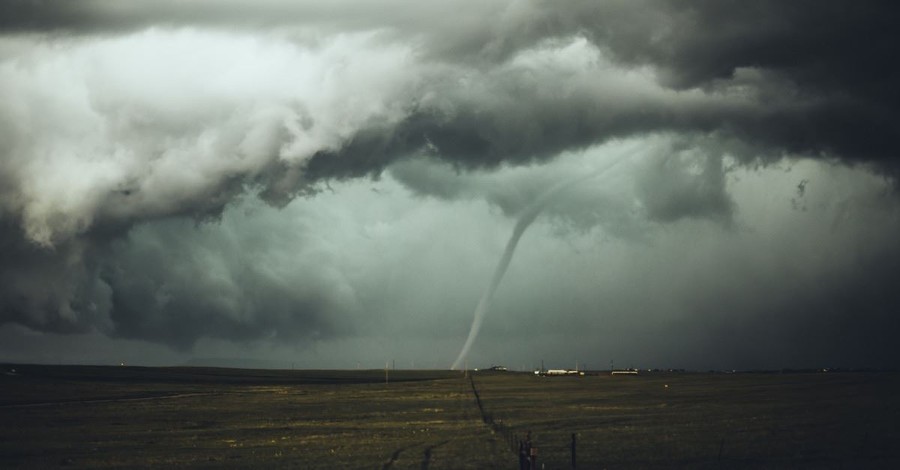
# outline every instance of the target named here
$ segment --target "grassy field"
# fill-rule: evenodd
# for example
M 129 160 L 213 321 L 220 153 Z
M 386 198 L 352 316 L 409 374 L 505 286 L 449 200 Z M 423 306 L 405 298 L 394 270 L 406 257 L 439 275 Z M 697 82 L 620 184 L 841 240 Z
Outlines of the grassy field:
M 272 468 L 509 468 L 515 465 L 514 456 L 499 445 L 499 441 L 481 421 L 468 384 L 459 375 L 446 372 L 391 371 L 391 383 L 384 384 L 384 371 L 258 371 L 191 368 L 120 368 L 15 366 L 18 375 L 0 377 L 0 422 L 0 468 L 24 468 L 70 466 L 97 468 L 158 466 L 239 467 Z
M 390 371 L 390 383 L 384 384 L 384 371 L 280 371 L 184 368 L 91 367 L 5 365 L 0 370 L 0 466 L 4 468 L 110 467 L 401 468 L 518 468 L 513 438 L 531 432 L 544 468 L 569 468 L 571 436 L 575 433 L 579 468 L 900 468 L 900 375 L 891 373 L 766 374 L 655 374 L 635 376 L 537 377 L 529 374 L 479 373 L 469 377 L 445 371 Z M 481 410 L 476 402 L 473 383 L 481 402 Z
M 900 376 L 892 373 L 828 373 L 820 374 L 660 374 L 633 376 L 561 377 L 521 377 L 516 379 L 495 375 L 476 375 L 475 382 L 484 407 L 503 432 L 521 436 L 531 430 L 541 461 L 549 468 L 569 468 L 571 435 L 576 434 L 578 463 L 580 468 L 663 468 L 667 467 L 720 468 L 900 468 Z

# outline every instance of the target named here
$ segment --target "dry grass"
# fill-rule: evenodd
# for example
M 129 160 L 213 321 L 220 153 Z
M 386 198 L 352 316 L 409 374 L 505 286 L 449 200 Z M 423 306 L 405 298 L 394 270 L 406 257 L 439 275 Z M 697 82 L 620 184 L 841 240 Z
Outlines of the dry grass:
M 668 467 L 713 468 L 807 468 L 900 468 L 900 376 L 886 373 L 831 373 L 827 374 L 662 374 L 635 376 L 557 377 L 507 377 L 500 375 L 482 375 L 475 378 L 485 409 L 513 433 L 532 431 L 542 461 L 549 468 L 569 468 L 571 434 L 576 433 L 579 466 L 583 468 L 653 468 Z
M 210 381 L 198 370 L 196 382 L 189 380 L 190 371 L 173 381 L 138 381 L 114 375 L 120 370 L 111 367 L 112 377 L 94 377 L 72 368 L 65 376 L 31 376 L 27 367 L 20 367 L 22 376 L 1 378 L 0 411 L 0 465 L 4 468 L 56 467 L 60 465 L 95 468 L 126 467 L 217 467 L 384 468 L 490 468 L 515 466 L 514 456 L 498 445 L 497 439 L 481 422 L 466 382 L 457 375 L 445 373 L 396 373 L 394 379 L 410 381 L 383 383 L 383 372 L 296 372 L 285 377 L 258 377 L 249 381 L 246 371 L 230 371 L 232 380 Z M 324 383 L 331 374 L 339 384 Z
M 390 384 L 383 384 L 383 371 L 249 371 L 212 369 L 71 368 L 16 365 L 21 375 L 0 377 L 0 468 L 87 467 L 91 468 L 132 467 L 467 468 L 517 468 L 517 457 L 509 448 L 504 432 L 494 433 L 482 420 L 468 381 L 456 372 L 396 372 Z M 545 468 L 568 468 L 570 435 L 577 434 L 579 468 L 779 468 L 900 467 L 900 375 L 883 373 L 709 375 L 693 374 L 540 378 L 524 374 L 481 374 L 474 376 L 484 407 L 506 431 L 521 435 L 531 430 Z

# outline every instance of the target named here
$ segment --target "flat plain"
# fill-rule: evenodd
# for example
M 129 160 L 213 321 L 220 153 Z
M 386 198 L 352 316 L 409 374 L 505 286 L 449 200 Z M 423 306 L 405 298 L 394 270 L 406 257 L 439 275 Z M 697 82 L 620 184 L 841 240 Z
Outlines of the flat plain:
M 389 371 L 387 384 L 384 370 L 317 371 L 14 365 L 2 365 L 0 373 L 0 468 L 242 467 L 249 468 L 518 468 L 517 441 L 530 432 L 542 468 L 571 468 L 573 434 L 578 468 L 900 468 L 900 373 L 873 372 L 698 374 L 694 373 L 653 373 L 628 376 L 541 377 L 522 373 L 468 373 L 441 371 Z

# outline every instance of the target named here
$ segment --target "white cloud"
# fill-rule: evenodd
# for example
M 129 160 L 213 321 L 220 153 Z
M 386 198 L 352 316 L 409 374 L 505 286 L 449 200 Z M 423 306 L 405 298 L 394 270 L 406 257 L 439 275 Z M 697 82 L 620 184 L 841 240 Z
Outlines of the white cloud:
M 388 124 L 404 116 L 402 93 L 411 79 L 410 52 L 405 47 L 374 43 L 372 34 L 340 35 L 317 49 L 306 49 L 279 39 L 209 31 L 151 29 L 126 36 L 86 38 L 70 43 L 47 40 L 8 54 L 0 65 L 0 88 L 5 104 L 0 121 L 11 124 L 5 128 L 8 139 L 2 148 L 6 174 L 16 175 L 19 194 L 7 194 L 2 201 L 6 212 L 21 213 L 28 238 L 47 246 L 87 230 L 102 209 L 122 218 L 173 214 L 220 190 L 230 178 L 250 178 L 275 162 L 300 167 L 317 151 L 336 150 L 361 127 L 375 120 Z M 127 195 L 104 208 L 108 197 Z

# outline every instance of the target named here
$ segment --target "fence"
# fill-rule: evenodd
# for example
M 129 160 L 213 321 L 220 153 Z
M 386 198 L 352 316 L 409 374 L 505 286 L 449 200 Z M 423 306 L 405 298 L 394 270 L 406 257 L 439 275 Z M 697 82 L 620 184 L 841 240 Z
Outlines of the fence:
M 472 391 L 483 422 L 490 427 L 493 432 L 503 437 L 510 451 L 518 454 L 520 470 L 538 470 L 538 446 L 531 440 L 531 431 L 527 432 L 523 439 L 500 419 L 495 419 L 494 415 L 484 407 L 472 375 L 469 376 Z M 577 439 L 576 434 L 572 433 L 568 449 L 570 453 L 570 465 L 573 470 L 577 468 Z

